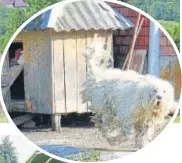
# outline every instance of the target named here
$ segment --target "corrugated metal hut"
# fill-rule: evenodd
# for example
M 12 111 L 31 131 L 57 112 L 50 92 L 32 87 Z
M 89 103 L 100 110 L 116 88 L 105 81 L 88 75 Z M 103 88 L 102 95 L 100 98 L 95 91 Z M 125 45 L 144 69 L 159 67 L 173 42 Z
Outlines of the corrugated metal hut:
M 39 16 L 25 27 L 23 31 L 18 35 L 9 49 L 9 55 L 7 55 L 7 60 L 9 63 L 9 58 L 13 57 L 16 49 L 22 48 L 24 52 L 25 63 L 22 69 L 17 67 L 16 75 L 19 75 L 11 87 L 4 97 L 9 112 L 26 112 L 55 115 L 53 119 L 55 123 L 57 116 L 60 120 L 60 115 L 74 112 L 83 113 L 88 111 L 87 106 L 83 105 L 79 94 L 82 84 L 86 79 L 86 65 L 83 54 L 86 45 L 89 45 L 93 40 L 95 34 L 99 34 L 99 38 L 104 42 L 107 37 L 107 46 L 112 54 L 113 48 L 112 38 L 114 30 L 124 30 L 132 28 L 133 24 L 127 19 L 103 1 L 94 1 L 88 0 L 86 1 L 79 1 L 66 4 L 62 4 L 50 10 Z M 12 68 L 10 66 L 9 72 Z

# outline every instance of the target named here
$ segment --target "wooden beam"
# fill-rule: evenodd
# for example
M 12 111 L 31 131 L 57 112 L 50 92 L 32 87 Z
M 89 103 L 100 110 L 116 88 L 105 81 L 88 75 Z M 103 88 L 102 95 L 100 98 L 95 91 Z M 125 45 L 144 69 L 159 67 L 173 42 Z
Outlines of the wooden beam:
M 1 84 L 2 88 L 2 94 L 3 96 L 7 93 L 11 86 L 19 75 L 23 69 L 23 66 L 21 65 L 14 65 L 16 66 L 12 66 L 7 73 L 2 76 L 2 80 Z
M 50 158 L 44 163 L 50 163 L 50 161 L 54 160 L 52 159 L 54 158 Z
M 27 122 L 31 120 L 34 116 L 34 115 L 27 114 L 25 115 L 24 115 L 17 117 L 13 119 L 12 119 L 16 126 L 18 126 Z
M 12 106 L 11 111 L 21 112 L 25 112 L 27 109 L 26 110 L 25 100 L 12 100 L 11 103 Z

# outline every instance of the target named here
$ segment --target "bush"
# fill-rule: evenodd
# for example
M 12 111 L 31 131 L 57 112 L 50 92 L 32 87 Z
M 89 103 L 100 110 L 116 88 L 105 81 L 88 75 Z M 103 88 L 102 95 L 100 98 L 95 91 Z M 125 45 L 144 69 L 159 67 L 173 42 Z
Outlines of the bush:
M 176 45 L 178 48 L 179 50 L 180 48 L 180 23 L 173 21 L 169 21 L 159 20 L 159 22 L 166 30 L 173 39 L 176 44 Z

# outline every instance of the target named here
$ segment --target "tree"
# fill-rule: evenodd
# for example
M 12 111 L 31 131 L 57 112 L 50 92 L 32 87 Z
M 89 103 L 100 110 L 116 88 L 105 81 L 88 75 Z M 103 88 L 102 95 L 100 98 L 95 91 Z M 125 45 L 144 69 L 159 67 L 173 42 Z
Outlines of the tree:
M 8 136 L 4 138 L 1 145 L 0 146 L 0 162 L 3 163 L 18 163 L 18 160 L 15 147 L 14 147 L 12 142 L 10 140 Z
M 149 14 L 156 19 L 161 20 L 168 20 L 179 21 L 180 11 L 180 0 L 151 0 L 128 0 L 127 4 L 128 3 L 129 3 L 139 8 Z
M 5 161 L 4 157 L 0 154 L 0 163 L 5 163 Z
M 0 51 L 1 53 L 4 49 L 10 38 L 17 29 L 29 18 L 36 13 L 42 9 L 43 9 L 55 3 L 62 1 L 63 0 L 48 0 L 50 1 L 44 0 L 27 0 L 26 2 L 28 5 L 28 7 L 24 8 L 5 8 L 6 12 L 1 10 L 4 8 L 0 8 L 0 13 L 2 12 L 7 13 L 6 20 L 3 21 L 3 27 L 0 26 L 0 32 L 1 30 L 3 35 L 0 36 Z M 0 20 L 0 24 L 1 24 L 2 20 Z
M 173 32 L 172 37 L 174 40 L 179 50 L 180 48 L 180 25 L 176 25 L 174 28 Z

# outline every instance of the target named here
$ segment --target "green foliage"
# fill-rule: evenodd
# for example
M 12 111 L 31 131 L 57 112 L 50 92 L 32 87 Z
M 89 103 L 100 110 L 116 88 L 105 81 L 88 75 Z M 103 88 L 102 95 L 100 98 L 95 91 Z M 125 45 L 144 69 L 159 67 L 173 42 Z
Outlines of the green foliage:
M 5 160 L 3 156 L 1 154 L 0 156 L 0 163 L 5 163 Z
M 153 17 L 158 20 L 163 19 L 163 20 L 178 21 L 180 20 L 180 0 L 151 0 L 130 0 L 127 2 L 139 8 L 147 13 Z
M 0 163 L 18 163 L 18 159 L 17 157 L 16 150 L 13 146 L 12 142 L 10 141 L 9 137 L 5 137 L 3 140 L 1 145 L 0 146 L 0 159 L 2 162 Z
M 159 23 L 163 26 L 173 39 L 176 44 L 176 45 L 178 48 L 179 50 L 180 48 L 180 23 L 172 21 L 169 21 L 159 20 Z
M 32 163 L 45 162 L 49 159 L 49 156 L 43 154 L 39 154 L 35 156 L 34 155 L 33 159 L 32 159 L 26 163 Z
M 69 157 L 68 159 L 76 161 L 87 162 L 98 162 L 100 158 L 101 152 L 99 150 L 95 150 L 93 149 L 91 150 L 87 153 L 85 153 L 74 156 Z
M 8 8 L 4 6 L 1 5 L 0 8 L 0 14 L 3 19 L 0 19 L 0 52 L 2 53 L 9 40 L 13 34 L 26 20 L 39 11 L 55 3 L 62 1 L 63 0 L 48 0 L 50 1 L 44 0 L 26 0 L 26 2 L 28 5 L 28 7 L 24 8 Z
M 158 20 L 160 20 L 159 22 L 167 31 L 173 39 L 179 50 L 180 48 L 180 22 L 179 24 L 180 16 L 180 0 L 140 0 L 128 0 L 128 4 L 129 3 L 139 8 L 147 13 L 153 17 Z
M 50 157 L 41 153 L 39 154 L 35 154 L 25 163 L 44 163 L 50 159 Z M 53 159 L 48 162 L 50 163 L 62 163 L 62 162 L 58 160 Z
M 180 123 L 180 116 L 178 115 L 175 120 L 174 123 Z

